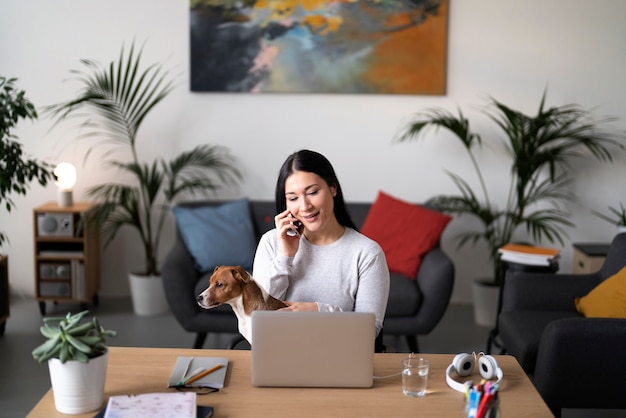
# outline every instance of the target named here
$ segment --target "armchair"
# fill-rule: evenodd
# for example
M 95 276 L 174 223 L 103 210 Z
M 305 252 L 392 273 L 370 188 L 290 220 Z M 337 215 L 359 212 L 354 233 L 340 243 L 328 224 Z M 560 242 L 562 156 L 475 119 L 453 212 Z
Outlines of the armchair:
M 604 318 L 568 318 L 554 321 L 547 326 L 543 334 L 539 347 L 534 375 L 532 379 L 534 385 L 554 414 L 559 418 L 562 408 L 599 409 L 621 409 L 626 414 L 626 400 L 621 390 L 626 369 L 626 361 L 624 357 L 626 350 L 626 319 Z
M 384 335 L 404 335 L 411 351 L 418 352 L 417 335 L 429 334 L 443 316 L 450 300 L 454 279 L 454 265 L 441 248 L 436 247 L 425 255 L 416 279 L 405 277 L 399 274 L 391 273 L 390 293 L 384 324 Z M 177 320 L 186 331 L 196 333 L 193 348 L 199 348 L 203 346 L 208 333 L 230 333 L 238 335 L 236 317 L 228 305 L 205 311 L 198 307 L 195 301 L 196 296 L 207 287 L 208 276 L 196 270 L 193 259 L 180 233 L 177 228 L 175 244 L 165 259 L 161 269 L 167 299 L 173 314 Z M 274 220 L 275 207 L 273 202 L 257 201 L 250 201 L 250 212 L 257 240 L 267 231 L 274 227 Z M 371 205 L 366 203 L 347 203 L 348 210 L 357 226 L 361 227 Z M 181 206 L 195 208 L 218 205 L 223 202 L 207 201 L 183 202 Z
M 626 408 L 626 399 L 610 388 L 621 387 L 623 376 L 626 370 L 626 319 L 586 318 L 577 311 L 574 300 L 587 294 L 603 281 L 612 276 L 626 265 L 626 232 L 618 235 L 612 241 L 604 263 L 598 272 L 590 274 L 567 274 L 517 273 L 508 275 L 503 291 L 502 310 L 498 318 L 498 324 L 501 342 L 506 352 L 515 356 L 553 412 L 559 417 L 561 408 Z

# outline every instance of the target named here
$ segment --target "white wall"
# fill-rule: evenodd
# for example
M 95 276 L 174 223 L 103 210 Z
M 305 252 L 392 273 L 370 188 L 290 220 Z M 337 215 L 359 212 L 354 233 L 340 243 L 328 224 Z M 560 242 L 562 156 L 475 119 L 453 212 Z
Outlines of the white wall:
M 205 141 L 229 146 L 247 175 L 241 189 L 227 194 L 272 200 L 276 173 L 286 155 L 305 146 L 325 153 L 334 164 L 349 201 L 372 201 L 379 188 L 406 200 L 420 202 L 437 193 L 457 191 L 443 171 L 447 167 L 472 179 L 473 172 L 462 150 L 444 135 L 419 143 L 397 144 L 391 140 L 410 115 L 429 106 L 462 107 L 485 139 L 498 133 L 479 111 L 489 95 L 519 109 L 533 113 L 545 87 L 549 86 L 548 105 L 558 105 L 574 102 L 620 119 L 614 126 L 623 131 L 626 123 L 626 55 L 624 51 L 626 2 L 615 0 L 450 0 L 447 96 L 265 95 L 190 93 L 188 88 L 189 50 L 187 0 L 0 0 L 0 75 L 19 77 L 19 85 L 38 108 L 70 98 L 77 86 L 67 81 L 70 69 L 80 68 L 80 58 L 93 58 L 105 63 L 117 57 L 122 43 L 147 41 L 144 54 L 146 62 L 163 61 L 179 75 L 180 87 L 154 111 L 145 124 L 139 140 L 140 151 L 146 159 L 183 150 Z M 615 164 L 602 166 L 594 162 L 581 162 L 575 169 L 581 174 L 572 188 L 581 200 L 573 208 L 572 219 L 578 226 L 569 233 L 572 242 L 608 242 L 614 234 L 614 227 L 590 215 L 591 208 L 602 210 L 624 198 L 624 158 L 619 156 Z M 34 185 L 27 197 L 15 197 L 18 210 L 9 214 L 0 210 L 0 228 L 10 236 L 11 244 L 0 249 L 9 255 L 11 287 L 15 293 L 34 294 L 32 208 L 55 197 L 54 185 L 44 188 Z M 31 154 L 55 162 L 67 159 L 78 166 L 79 178 L 75 199 L 85 199 L 84 189 L 110 177 L 94 160 L 82 167 L 85 145 L 73 142 L 76 132 L 66 126 L 50 130 L 50 120 L 43 118 L 34 123 L 23 122 L 16 132 Z M 471 279 L 489 274 L 481 248 L 456 249 L 454 234 L 470 227 L 466 220 L 454 220 L 443 236 L 443 246 L 455 262 L 457 273 L 453 301 L 471 303 Z M 103 255 L 101 296 L 129 294 L 125 271 L 141 267 L 135 235 L 121 234 Z M 507 185 L 507 172 L 495 156 L 484 165 L 497 192 Z M 571 242 L 564 247 L 560 271 L 571 271 Z

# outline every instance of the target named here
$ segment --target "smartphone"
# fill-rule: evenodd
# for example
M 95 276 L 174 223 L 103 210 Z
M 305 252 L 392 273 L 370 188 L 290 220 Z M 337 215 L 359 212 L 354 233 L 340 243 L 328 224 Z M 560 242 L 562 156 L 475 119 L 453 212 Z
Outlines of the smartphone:
M 198 405 L 197 407 L 197 411 L 196 416 L 199 418 L 209 418 L 213 417 L 214 410 L 213 407 L 207 406 Z
M 288 229 L 286 233 L 287 233 L 288 236 L 298 236 L 301 232 L 302 227 L 302 223 L 298 220 L 294 220 L 291 224 L 295 227 L 293 228 Z M 289 216 L 295 219 L 295 218 L 291 213 Z

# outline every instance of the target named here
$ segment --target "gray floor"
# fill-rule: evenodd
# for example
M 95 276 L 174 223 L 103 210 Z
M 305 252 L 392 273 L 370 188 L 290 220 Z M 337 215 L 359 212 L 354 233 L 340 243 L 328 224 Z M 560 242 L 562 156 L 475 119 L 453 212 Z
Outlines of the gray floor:
M 39 334 L 42 318 L 36 301 L 14 296 L 11 305 L 11 316 L 7 322 L 4 336 L 0 338 L 0 417 L 24 417 L 50 387 L 47 365 L 38 363 L 31 357 L 31 351 L 43 341 L 43 337 Z M 102 298 L 99 306 L 90 308 L 98 317 L 103 326 L 118 331 L 118 336 L 109 340 L 109 346 L 177 347 L 190 348 L 193 343 L 194 335 L 185 332 L 178 324 L 171 314 L 154 317 L 141 317 L 134 315 L 130 299 L 108 299 Z M 430 353 L 452 353 L 479 351 L 484 350 L 488 329 L 474 325 L 471 306 L 451 305 L 439 326 L 428 336 L 419 338 L 420 351 Z M 208 336 L 205 348 L 225 348 L 234 335 L 221 335 Z M 68 310 L 79 311 L 79 305 L 65 304 L 55 305 L 48 303 L 46 312 L 48 316 L 64 315 Z M 407 347 L 403 339 L 385 337 L 385 344 L 398 352 L 407 351 Z

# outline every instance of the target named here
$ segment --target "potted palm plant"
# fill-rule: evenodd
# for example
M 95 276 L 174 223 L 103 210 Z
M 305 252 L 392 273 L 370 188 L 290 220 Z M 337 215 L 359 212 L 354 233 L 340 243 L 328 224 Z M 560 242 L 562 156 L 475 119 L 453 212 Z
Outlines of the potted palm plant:
M 16 205 L 11 198 L 11 194 L 25 195 L 31 182 L 36 181 L 42 185 L 46 185 L 53 177 L 51 167 L 46 163 L 25 155 L 22 145 L 12 131 L 19 121 L 23 119 L 35 120 L 38 116 L 35 107 L 25 95 L 25 91 L 17 88 L 15 84 L 17 79 L 0 76 L 0 203 L 9 213 Z M 6 320 L 9 316 L 9 298 L 7 256 L 0 254 L 0 336 L 4 333 Z M 0 246 L 8 242 L 7 236 L 0 230 Z
M 103 329 L 96 317 L 84 322 L 90 311 L 83 311 L 73 315 L 69 313 L 64 317 L 56 317 L 44 318 L 44 324 L 40 329 L 42 335 L 47 338 L 45 342 L 33 350 L 32 354 L 34 359 L 41 363 L 48 362 L 51 382 L 56 409 L 61 413 L 70 414 L 79 414 L 97 410 L 102 406 L 104 398 L 104 388 L 108 358 L 108 350 L 105 344 L 106 338 L 115 336 L 117 332 Z
M 424 138 L 430 129 L 444 128 L 453 133 L 455 138 L 460 140 L 468 154 L 476 173 L 479 188 L 476 192 L 467 180 L 456 174 L 447 172 L 460 192 L 454 195 L 437 195 L 427 202 L 451 214 L 468 215 L 478 219 L 479 229 L 462 233 L 458 237 L 458 246 L 482 241 L 487 244 L 489 258 L 492 265 L 492 278 L 477 282 L 480 287 L 489 286 L 496 289 L 491 293 L 498 294 L 497 289 L 503 279 L 503 272 L 498 259 L 498 248 L 509 242 L 525 242 L 519 238 L 521 231 L 525 231 L 533 244 L 545 240 L 563 245 L 566 228 L 573 226 L 566 210 L 566 205 L 574 199 L 567 187 L 574 174 L 570 164 L 575 159 L 590 156 L 601 161 L 611 161 L 613 148 L 623 149 L 622 136 L 599 128 L 611 118 L 597 119 L 588 111 L 574 104 L 546 108 L 544 91 L 537 113 L 529 116 L 492 98 L 485 112 L 505 135 L 489 137 L 503 145 L 510 160 L 508 195 L 497 201 L 490 193 L 476 152 L 482 144 L 482 136 L 471 131 L 469 121 L 459 108 L 458 115 L 444 109 L 430 109 L 418 114 L 400 134 L 399 142 Z M 494 325 L 496 317 L 495 308 L 493 313 L 477 313 L 477 322 L 490 326 Z M 482 308 L 481 304 L 475 302 L 475 309 Z M 480 318 L 489 318 L 489 323 L 485 323 Z
M 116 144 L 127 152 L 127 160 L 114 159 L 115 150 L 105 152 L 104 161 L 116 171 L 114 181 L 90 188 L 87 193 L 100 203 L 93 215 L 100 225 L 105 246 L 109 244 L 123 226 L 130 226 L 137 231 L 141 240 L 145 256 L 143 270 L 130 276 L 134 311 L 140 315 L 160 314 L 167 310 L 167 306 L 160 277 L 158 254 L 163 228 L 171 206 L 180 195 L 213 192 L 222 185 L 235 183 L 242 178 L 234 163 L 235 159 L 225 147 L 214 145 L 200 145 L 169 160 L 159 158 L 151 162 L 144 162 L 140 160 L 137 150 L 138 131 L 149 112 L 171 92 L 173 83 L 161 65 L 155 64 L 142 68 L 141 58 L 142 50 L 136 52 L 133 44 L 127 54 L 123 46 L 118 60 L 103 66 L 91 60 L 81 60 L 88 70 L 75 72 L 82 87 L 75 98 L 47 108 L 57 122 L 69 117 L 84 119 L 82 138 L 93 142 L 86 154 L 86 159 L 96 146 L 104 144 Z M 154 296 L 147 292 L 158 292 Z

